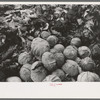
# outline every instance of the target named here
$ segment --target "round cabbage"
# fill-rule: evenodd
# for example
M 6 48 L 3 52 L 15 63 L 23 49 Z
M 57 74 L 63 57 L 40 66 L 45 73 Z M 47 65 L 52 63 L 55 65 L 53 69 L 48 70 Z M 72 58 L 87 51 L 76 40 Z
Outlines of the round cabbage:
M 39 60 L 41 60 L 41 58 L 44 52 L 46 52 L 50 50 L 50 48 L 49 43 L 45 40 L 38 37 L 38 38 L 33 39 L 31 47 L 33 55 Z
M 83 71 L 91 71 L 95 68 L 96 64 L 94 62 L 90 57 L 85 57 L 87 58 L 82 59 L 80 63 L 80 67 L 81 67 Z
M 61 80 L 58 76 L 54 75 L 49 75 L 42 81 L 45 82 L 61 82 Z
M 77 37 L 72 39 L 70 44 L 76 46 L 77 47 L 81 46 L 81 39 Z
M 49 43 L 51 48 L 55 46 L 57 44 L 58 40 L 58 38 L 56 37 L 57 36 L 51 35 L 47 38 L 48 43 Z
M 35 46 L 45 40 L 39 37 L 36 38 L 34 38 L 31 45 L 31 49 L 35 47 Z
M 33 63 L 31 67 L 31 79 L 35 82 L 39 82 L 43 81 L 43 79 L 47 76 L 47 72 L 45 68 L 44 69 L 43 65 L 41 61 L 37 61 Z
M 75 61 L 71 60 L 67 60 L 66 62 L 62 67 L 63 71 L 70 76 L 72 76 L 73 77 L 78 75 L 79 73 L 79 66 Z
M 79 82 L 99 82 L 100 80 L 99 76 L 95 73 L 87 71 L 88 72 L 82 72 L 82 73 L 78 75 L 77 80 Z
M 50 32 L 46 31 L 42 31 L 41 34 L 41 38 L 46 39 L 51 35 Z
M 63 54 L 61 53 L 55 53 L 54 55 L 56 60 L 56 64 L 58 68 L 61 68 L 65 61 L 65 58 Z
M 49 52 L 45 52 L 42 56 L 42 62 L 45 68 L 49 71 L 53 71 L 57 68 L 56 64 L 56 60 L 54 55 L 53 54 Z
M 71 46 L 67 46 L 64 50 L 64 52 L 63 52 L 66 58 L 68 59 L 75 60 L 77 57 L 77 48 L 73 46 L 69 45 Z
M 20 76 L 22 80 L 26 82 L 31 81 L 30 74 L 31 76 L 31 69 L 30 71 L 31 67 L 31 64 L 24 64 L 21 68 L 19 74 L 20 72 Z
M 52 75 L 56 75 L 57 76 L 63 81 L 65 79 L 66 75 L 63 70 L 60 69 L 56 69 L 53 73 L 52 71 Z
M 13 77 L 8 77 L 6 80 L 6 82 L 22 82 L 20 78 L 16 76 L 11 76 Z
M 58 51 L 58 52 L 62 52 L 63 54 L 64 49 L 65 49 L 63 45 L 61 44 L 56 44 L 54 47 L 54 49 Z
M 86 46 L 82 46 L 78 48 L 78 52 L 80 57 L 83 58 L 88 57 L 92 54 L 91 53 L 90 49 Z
M 22 65 L 28 63 L 32 58 L 32 57 L 29 53 L 25 52 L 24 52 L 20 54 L 18 58 L 18 63 Z

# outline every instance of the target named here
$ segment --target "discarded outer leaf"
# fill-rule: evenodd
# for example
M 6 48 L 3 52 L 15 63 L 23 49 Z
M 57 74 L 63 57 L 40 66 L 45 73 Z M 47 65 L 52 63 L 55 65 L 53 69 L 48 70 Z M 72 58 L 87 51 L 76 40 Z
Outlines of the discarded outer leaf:
M 49 26 L 48 22 L 47 24 L 46 22 L 46 27 L 42 29 L 44 30 L 48 30 Z

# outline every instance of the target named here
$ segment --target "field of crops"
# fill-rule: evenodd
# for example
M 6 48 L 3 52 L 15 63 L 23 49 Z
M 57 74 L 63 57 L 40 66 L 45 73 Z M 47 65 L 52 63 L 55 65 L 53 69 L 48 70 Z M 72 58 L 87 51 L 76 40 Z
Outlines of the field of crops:
M 62 5 L 57 4 L 44 5 L 46 4 L 38 5 L 32 5 L 30 4 L 24 5 L 17 4 L 19 5 L 11 5 L 3 4 L 5 5 L 0 5 L 0 82 L 99 82 L 100 80 L 100 6 L 98 5 Z

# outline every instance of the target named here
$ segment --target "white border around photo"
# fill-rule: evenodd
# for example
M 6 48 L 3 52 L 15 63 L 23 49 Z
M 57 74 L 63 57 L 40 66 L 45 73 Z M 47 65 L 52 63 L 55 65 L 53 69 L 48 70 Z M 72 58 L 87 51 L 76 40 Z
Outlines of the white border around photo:
M 84 82 L 65 82 L 57 83 L 59 82 L 53 83 L 49 82 L 45 83 L 46 82 L 41 83 L 35 82 L 32 83 L 32 82 L 12 83 L 13 82 L 9 83 L 5 83 L 4 82 L 0 83 L 0 98 L 100 98 L 100 83 L 98 82 L 86 82 L 88 83 Z M 95 4 L 100 5 L 100 2 L 0 2 L 0 4 L 85 4 L 85 5 L 89 4 L 93 4 L 93 5 Z

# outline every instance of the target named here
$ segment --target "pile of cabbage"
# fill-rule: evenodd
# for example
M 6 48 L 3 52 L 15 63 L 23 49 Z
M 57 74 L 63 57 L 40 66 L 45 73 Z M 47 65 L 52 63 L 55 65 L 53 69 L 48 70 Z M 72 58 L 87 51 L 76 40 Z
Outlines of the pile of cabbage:
M 25 51 L 20 54 L 18 58 L 18 63 L 22 65 L 22 66 L 19 73 L 20 73 L 20 77 L 23 81 L 28 82 L 66 82 L 70 81 L 79 82 L 93 82 L 100 81 L 99 75 L 95 73 L 96 64 L 92 58 L 92 54 L 93 55 L 90 49 L 86 46 L 82 46 L 81 39 L 77 37 L 75 37 L 70 41 L 70 45 L 69 45 L 65 47 L 59 42 L 59 38 L 57 36 L 53 35 L 47 31 L 44 31 L 39 34 L 43 33 L 42 34 L 42 37 L 37 37 L 32 40 L 31 44 L 31 48 L 30 52 L 27 52 Z M 52 35 L 47 35 L 50 34 Z M 47 38 L 44 38 L 45 37 Z
M 100 80 L 100 67 L 99 63 L 100 59 L 100 49 L 99 38 L 98 34 L 95 33 L 99 32 L 93 29 L 94 27 L 95 29 L 95 23 L 99 21 L 98 20 L 94 20 L 95 16 L 89 13 L 93 12 L 92 10 L 96 11 L 98 9 L 97 8 L 91 5 L 92 6 L 74 5 L 61 5 L 63 6 L 57 5 L 53 5 L 45 6 L 47 5 L 44 5 L 40 6 L 35 6 L 35 11 L 30 10 L 32 9 L 22 10 L 23 9 L 17 10 L 21 12 L 21 17 L 17 16 L 13 16 L 13 20 L 9 23 L 9 19 L 12 15 L 6 18 L 6 22 L 5 22 L 10 28 L 15 29 L 16 29 L 16 25 L 18 25 L 18 37 L 20 38 L 23 48 L 19 50 L 21 52 L 17 52 L 17 63 L 16 61 L 17 66 L 19 66 L 17 71 L 17 75 L 11 75 L 4 80 L 7 82 L 99 82 Z M 14 66 L 10 67 L 11 72 L 15 73 L 16 69 Z M 16 53 L 12 55 L 16 57 Z M 1 78 L 3 75 L 3 73 L 1 73 Z M 48 10 L 52 9 L 52 11 L 51 12 Z M 41 9 L 39 8 L 42 7 Z

